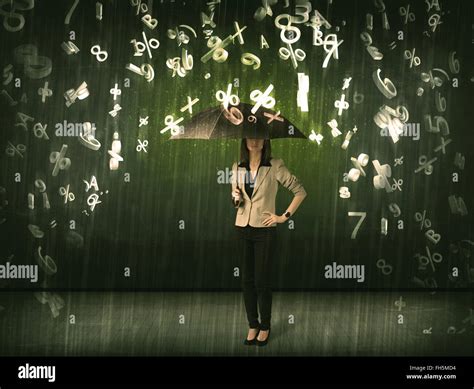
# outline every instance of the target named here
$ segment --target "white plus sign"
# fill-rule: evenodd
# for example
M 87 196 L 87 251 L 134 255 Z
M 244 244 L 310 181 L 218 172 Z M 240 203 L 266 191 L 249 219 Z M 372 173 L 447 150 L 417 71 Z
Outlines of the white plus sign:
M 344 78 L 344 83 L 342 89 L 343 90 L 347 89 L 349 86 L 352 79 L 352 77 L 348 77 L 350 78 Z
M 180 111 L 183 112 L 187 110 L 188 110 L 191 115 L 192 113 L 192 106 L 198 102 L 199 100 L 199 98 L 196 98 L 192 100 L 190 96 L 187 96 L 187 98 L 188 104 L 181 108 Z
M 334 105 L 337 109 L 338 107 L 338 113 L 339 117 L 342 113 L 342 110 L 347 110 L 349 106 L 349 103 L 345 101 L 345 94 L 342 94 L 341 96 L 341 100 L 335 101 Z
M 118 89 L 118 85 L 116 82 L 114 88 L 110 89 L 110 95 L 111 93 L 114 97 L 114 101 L 116 100 L 117 96 L 121 95 L 121 91 L 122 90 Z

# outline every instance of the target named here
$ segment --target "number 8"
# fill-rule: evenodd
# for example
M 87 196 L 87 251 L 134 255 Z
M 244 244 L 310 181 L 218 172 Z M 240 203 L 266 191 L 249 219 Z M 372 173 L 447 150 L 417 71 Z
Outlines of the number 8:
M 280 14 L 275 19 L 275 26 L 281 30 L 280 37 L 283 42 L 288 44 L 292 44 L 298 41 L 301 35 L 300 29 L 296 27 L 291 25 L 292 21 L 291 22 L 292 16 L 285 14 Z M 286 25 L 281 24 L 279 20 L 284 19 L 288 20 L 288 24 Z M 285 35 L 288 30 L 292 36 L 289 38 Z

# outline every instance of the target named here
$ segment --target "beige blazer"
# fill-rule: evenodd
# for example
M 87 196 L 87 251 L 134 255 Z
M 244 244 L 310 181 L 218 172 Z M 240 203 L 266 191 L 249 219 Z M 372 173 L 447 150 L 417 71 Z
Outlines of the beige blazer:
M 244 227 L 248 224 L 253 227 L 268 227 L 262 224 L 263 220 L 269 216 L 262 213 L 269 212 L 276 214 L 275 209 L 275 201 L 279 183 L 291 191 L 295 196 L 300 195 L 306 195 L 306 192 L 302 185 L 295 176 L 291 174 L 281 159 L 272 158 L 270 161 L 271 166 L 260 166 L 256 178 L 254 189 L 251 197 L 249 197 L 245 190 L 245 186 L 246 168 L 234 163 L 232 170 L 232 191 L 239 187 L 241 194 L 238 205 L 235 201 L 234 205 L 237 210 L 235 225 Z M 273 223 L 272 227 L 277 225 Z

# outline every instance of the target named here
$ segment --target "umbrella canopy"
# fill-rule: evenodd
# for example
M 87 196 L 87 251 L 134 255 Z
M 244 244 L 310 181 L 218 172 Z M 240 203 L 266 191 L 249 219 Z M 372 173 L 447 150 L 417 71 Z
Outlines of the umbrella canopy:
M 203 111 L 193 116 L 188 123 L 184 125 L 182 131 L 178 134 L 174 135 L 169 139 L 237 139 L 248 138 L 261 139 L 290 138 L 308 138 L 287 119 L 281 116 L 274 111 L 261 107 L 254 113 L 252 113 L 253 105 L 245 103 L 241 103 L 226 109 L 222 105 Z

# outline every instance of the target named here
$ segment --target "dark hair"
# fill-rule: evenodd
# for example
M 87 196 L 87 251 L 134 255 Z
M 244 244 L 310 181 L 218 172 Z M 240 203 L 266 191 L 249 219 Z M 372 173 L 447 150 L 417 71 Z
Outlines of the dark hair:
M 272 157 L 271 156 L 271 146 L 270 139 L 265 139 L 262 151 L 261 162 L 261 164 L 269 164 Z M 244 137 L 241 142 L 240 157 L 241 163 L 248 164 L 249 162 L 249 151 L 246 144 L 246 140 Z

